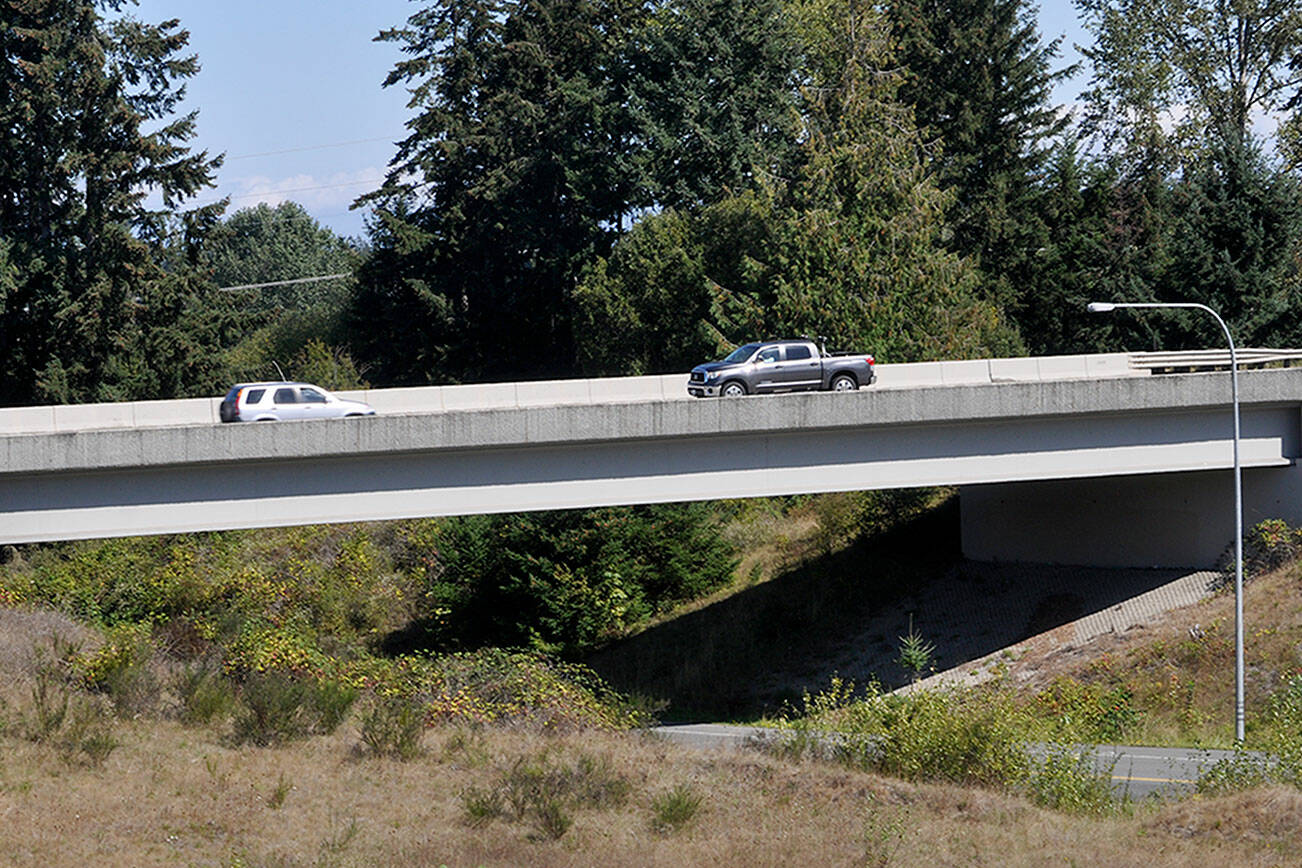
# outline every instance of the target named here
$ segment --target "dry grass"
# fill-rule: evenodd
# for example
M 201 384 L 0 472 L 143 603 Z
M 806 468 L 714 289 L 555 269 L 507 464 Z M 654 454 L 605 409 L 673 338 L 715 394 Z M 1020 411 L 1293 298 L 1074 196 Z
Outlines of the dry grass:
M 141 724 L 124 734 L 123 745 L 100 771 L 66 767 L 36 746 L 7 739 L 0 783 L 0 851 L 12 865 L 64 866 L 225 865 L 541 865 L 1014 865 L 1180 865 L 1216 863 L 1231 866 L 1290 864 L 1302 857 L 1298 836 L 1302 797 L 1291 791 L 1271 790 L 1141 812 L 1136 817 L 1093 820 L 1054 815 L 1002 794 L 956 787 L 916 786 L 818 764 L 794 764 L 750 753 L 700 753 L 638 735 L 583 734 L 556 738 L 493 730 L 478 736 L 438 730 L 427 733 L 427 755 L 412 763 L 359 757 L 355 734 L 346 732 L 283 749 L 226 748 L 211 734 L 170 724 Z M 600 756 L 630 785 L 629 797 L 616 807 L 572 809 L 573 824 L 559 840 L 549 840 L 529 823 L 506 815 L 477 826 L 469 823 L 461 793 L 490 786 L 518 758 L 544 755 L 553 757 Z M 656 828 L 652 804 L 656 796 L 683 784 L 702 797 L 699 814 L 675 833 Z

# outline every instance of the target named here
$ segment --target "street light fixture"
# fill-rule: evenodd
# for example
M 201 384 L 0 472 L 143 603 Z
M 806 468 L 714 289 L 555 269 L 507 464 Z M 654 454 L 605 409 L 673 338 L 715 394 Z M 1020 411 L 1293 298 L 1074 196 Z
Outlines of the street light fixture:
M 1230 351 L 1232 400 L 1234 428 L 1233 447 L 1233 465 L 1235 493 L 1235 721 L 1236 742 L 1241 746 L 1244 740 L 1245 711 L 1244 702 L 1243 556 L 1242 483 L 1240 456 L 1240 417 L 1237 378 L 1237 354 L 1231 331 L 1223 319 L 1210 307 L 1197 303 L 1160 303 L 1091 302 L 1086 306 L 1090 313 L 1109 313 L 1119 308 L 1147 308 L 1196 309 L 1208 313 L 1216 320 L 1226 337 Z

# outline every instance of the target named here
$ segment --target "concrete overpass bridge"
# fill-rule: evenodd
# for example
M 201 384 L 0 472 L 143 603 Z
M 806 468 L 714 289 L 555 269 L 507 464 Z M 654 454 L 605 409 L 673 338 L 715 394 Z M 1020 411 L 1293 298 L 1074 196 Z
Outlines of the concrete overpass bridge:
M 851 394 L 810 393 L 699 401 L 685 396 L 685 375 L 379 390 L 351 394 L 376 406 L 379 417 L 258 425 L 217 423 L 217 399 L 0 409 L 0 543 L 852 490 L 943 485 L 960 486 L 964 551 L 972 558 L 1122 566 L 1205 566 L 1215 561 L 1233 536 L 1229 373 L 1163 373 L 1153 357 L 1111 354 L 878 366 L 879 384 Z M 1302 524 L 1302 491 L 1295 462 L 1302 448 L 1302 368 L 1241 370 L 1246 522 L 1277 516 Z

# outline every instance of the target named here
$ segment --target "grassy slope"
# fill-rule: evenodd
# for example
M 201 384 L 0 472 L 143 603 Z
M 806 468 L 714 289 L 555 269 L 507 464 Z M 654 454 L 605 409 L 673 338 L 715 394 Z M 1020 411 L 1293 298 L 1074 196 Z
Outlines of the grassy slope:
M 1216 863 L 1230 866 L 1294 864 L 1302 855 L 1302 793 L 1277 788 L 1140 810 L 1129 816 L 1089 820 L 1043 811 L 1016 797 L 966 788 L 908 784 L 819 764 L 796 764 L 758 755 L 706 755 L 638 736 L 591 733 L 548 737 L 495 729 L 476 735 L 438 728 L 425 735 L 426 755 L 409 763 L 358 757 L 353 736 L 345 731 L 285 748 L 228 748 L 208 731 L 143 721 L 124 730 L 122 746 L 100 771 L 64 765 L 34 744 L 7 741 L 0 781 L 0 849 L 7 865 L 104 865 L 614 865 L 981 864 L 1180 865 Z M 491 787 L 522 758 L 575 768 L 583 755 L 601 760 L 609 776 L 627 782 L 628 794 L 620 805 L 568 811 L 574 823 L 560 839 L 549 839 L 535 818 L 505 816 L 472 826 L 461 794 Z M 677 830 L 656 830 L 654 800 L 681 786 L 701 801 L 697 814 Z
M 1302 793 L 1277 787 L 1162 806 L 1140 806 L 1130 814 L 1102 819 L 1065 816 L 1034 807 L 1020 797 L 963 787 L 903 783 L 872 774 L 751 754 L 700 754 L 633 734 L 585 732 L 546 736 L 517 729 L 432 727 L 424 736 L 425 754 L 410 763 L 362 756 L 355 718 L 334 734 L 274 749 L 230 745 L 228 724 L 189 728 L 151 715 L 118 724 L 119 746 L 100 768 L 65 762 L 52 749 L 5 732 L 0 770 L 0 851 L 11 864 L 428 865 L 745 864 L 1061 864 L 1064 858 L 1085 865 L 1294 864 L 1302 859 Z M 1128 684 L 1142 716 L 1138 740 L 1217 743 L 1228 726 L 1232 683 L 1232 598 L 1222 596 L 1171 614 L 1161 625 L 1009 661 L 1008 680 L 1028 697 L 1059 679 Z M 567 809 L 574 823 L 558 841 L 548 838 L 536 818 L 504 816 L 472 826 L 465 796 L 494 789 L 521 762 L 577 769 L 582 756 L 594 757 L 629 789 L 626 799 L 605 807 Z M 1296 565 L 1252 581 L 1247 596 L 1250 713 L 1299 668 L 1302 616 Z M 769 662 L 797 648 L 820 647 L 816 624 L 828 612 L 853 620 L 845 592 L 871 603 L 872 592 L 836 582 L 834 566 L 861 562 L 863 549 L 820 556 L 793 579 L 779 575 L 759 612 L 768 611 L 785 643 L 766 650 L 763 636 L 752 645 Z M 14 713 L 23 705 L 31 666 L 23 650 L 47 643 L 51 632 L 92 645 L 86 630 L 54 614 L 9 614 L 0 619 L 0 696 Z M 701 810 L 677 832 L 654 828 L 654 801 L 677 786 L 700 798 Z M 795 612 L 782 613 L 780 591 L 807 595 Z M 698 636 L 738 619 L 733 614 L 691 628 Z M 670 620 L 641 634 L 677 629 Z M 933 546 L 939 563 L 953 553 Z

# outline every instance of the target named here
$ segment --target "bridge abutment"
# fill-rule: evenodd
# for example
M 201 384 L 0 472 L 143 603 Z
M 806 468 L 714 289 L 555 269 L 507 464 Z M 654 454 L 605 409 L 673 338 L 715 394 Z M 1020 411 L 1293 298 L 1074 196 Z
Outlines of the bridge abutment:
M 1206 471 L 1000 483 L 962 486 L 960 492 L 962 546 L 965 557 L 981 561 L 1026 562 L 1105 567 L 1174 567 L 1207 568 L 1216 566 L 1234 542 L 1234 494 L 1232 470 Z M 1243 469 L 1245 531 L 1263 519 L 1282 518 L 1292 525 L 1302 525 L 1302 467 L 1294 466 Z

